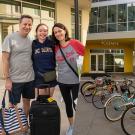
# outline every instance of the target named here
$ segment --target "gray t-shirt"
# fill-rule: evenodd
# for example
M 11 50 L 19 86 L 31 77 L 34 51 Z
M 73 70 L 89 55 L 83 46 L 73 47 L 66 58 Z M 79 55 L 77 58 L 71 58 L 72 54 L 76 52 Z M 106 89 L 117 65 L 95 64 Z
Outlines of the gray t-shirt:
M 34 73 L 32 63 L 31 57 L 32 53 L 32 41 L 28 38 L 30 37 L 25 37 L 25 38 L 21 36 L 18 32 L 16 32 L 9 35 L 7 36 L 4 41 L 2 45 L 2 51 L 4 51 L 10 53 L 10 58 L 9 63 L 10 69 L 9 69 L 11 80 L 14 82 L 28 82 L 34 80 Z
M 72 70 L 67 64 L 65 60 L 64 61 L 63 57 L 61 54 L 60 50 L 58 50 L 56 55 L 59 57 L 61 57 L 63 60 L 59 61 L 57 61 L 58 63 L 58 82 L 65 84 L 75 84 L 79 83 L 79 79 L 78 78 Z M 76 51 L 70 46 L 66 48 L 62 48 L 63 51 L 66 57 L 66 58 L 70 64 L 75 70 L 77 72 L 78 72 L 77 63 L 76 59 L 77 59 L 78 56 L 77 55 Z M 72 50 L 72 54 L 70 57 L 66 56 L 70 53 L 71 53 Z

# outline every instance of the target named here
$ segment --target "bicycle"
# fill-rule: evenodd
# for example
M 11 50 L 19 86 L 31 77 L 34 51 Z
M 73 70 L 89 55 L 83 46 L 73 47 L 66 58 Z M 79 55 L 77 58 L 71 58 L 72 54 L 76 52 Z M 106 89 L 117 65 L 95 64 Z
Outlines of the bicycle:
M 115 92 L 118 92 L 116 85 L 116 83 L 110 79 L 109 79 L 105 77 L 103 79 L 103 83 L 100 87 L 100 85 L 97 87 L 95 92 L 92 96 L 92 102 L 93 106 L 99 109 L 103 109 L 104 107 L 104 105 L 106 101 L 110 96 L 112 94 Z
M 80 89 L 80 91 L 84 98 L 88 103 L 91 103 L 93 101 L 91 100 L 92 98 L 91 99 L 92 96 L 92 95 L 96 89 L 95 90 L 96 86 L 96 85 L 94 81 L 88 81 L 84 83 L 83 83 Z
M 105 76 L 101 77 L 96 77 L 96 79 L 94 80 L 88 81 L 83 84 L 82 85 L 80 89 L 80 91 L 84 98 L 88 103 L 92 103 L 92 95 L 94 95 L 94 94 L 97 90 L 98 88 L 99 90 L 99 86 L 101 89 L 101 84 L 103 88 L 103 78 L 107 81 L 109 76 L 110 77 L 111 77 L 110 74 L 105 74 Z
M 121 121 L 121 125 L 122 129 L 126 135 L 135 135 L 135 105 L 133 104 L 131 104 L 131 106 L 125 110 L 122 116 Z
M 122 95 L 118 94 L 116 94 L 109 98 L 106 102 L 104 106 L 104 114 L 106 118 L 110 121 L 114 122 L 115 121 L 119 121 L 117 120 L 121 119 L 123 112 L 125 111 L 129 104 L 135 102 L 134 98 L 135 94 L 135 87 L 133 86 L 132 85 L 132 81 L 127 79 L 123 81 L 124 86 L 123 84 L 121 87 Z

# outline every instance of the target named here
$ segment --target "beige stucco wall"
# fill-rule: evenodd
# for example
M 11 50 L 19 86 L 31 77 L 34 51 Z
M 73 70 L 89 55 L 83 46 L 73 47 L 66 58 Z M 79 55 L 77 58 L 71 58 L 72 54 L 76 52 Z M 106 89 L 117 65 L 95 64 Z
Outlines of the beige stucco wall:
M 89 23 L 89 12 L 91 12 L 87 9 L 85 10 L 84 8 L 82 11 L 82 34 L 81 32 L 82 36 L 82 41 L 84 45 L 86 44 L 87 34 Z
M 56 22 L 58 22 L 63 23 L 68 29 L 70 37 L 71 35 L 71 5 L 65 3 L 61 0 L 57 0 L 59 1 L 56 1 Z
M 56 3 L 56 22 L 59 22 L 64 24 L 68 29 L 70 35 L 71 37 L 71 8 L 74 8 L 74 0 L 64 1 L 66 0 L 57 0 Z M 85 46 L 86 40 L 88 27 L 89 23 L 89 19 L 90 5 L 90 1 L 86 0 L 84 0 L 82 4 L 81 1 L 78 1 L 79 6 L 79 10 L 83 11 L 82 12 L 82 31 L 81 29 L 82 33 L 81 33 L 82 35 L 82 41 Z

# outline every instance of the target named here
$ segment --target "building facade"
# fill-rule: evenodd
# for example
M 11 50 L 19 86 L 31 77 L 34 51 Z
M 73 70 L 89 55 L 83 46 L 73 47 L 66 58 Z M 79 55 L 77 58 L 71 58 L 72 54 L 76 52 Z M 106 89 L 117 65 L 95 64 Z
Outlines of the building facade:
M 74 0 L 67 0 L 69 1 L 61 0 L 0 0 L 0 64 L 1 62 L 1 45 L 6 35 L 7 35 L 18 30 L 18 26 L 19 20 L 18 20 L 22 14 L 27 14 L 31 15 L 34 19 L 32 31 L 30 33 L 31 40 L 35 38 L 35 30 L 36 26 L 40 23 L 45 23 L 48 25 L 49 29 L 49 34 L 51 34 L 51 29 L 55 22 L 60 22 L 66 25 L 69 31 L 70 36 L 74 38 L 75 36 L 75 26 L 74 28 L 75 22 L 74 4 Z M 90 4 L 89 0 L 84 0 L 83 2 L 79 2 L 79 37 L 81 41 L 85 44 L 86 40 L 87 31 L 89 22 L 89 18 Z M 0 76 L 2 76 L 2 66 L 0 66 Z
M 135 0 L 92 0 L 89 25 L 86 46 L 86 53 L 84 59 L 83 72 L 98 73 L 110 72 L 111 73 L 130 73 L 134 72 L 135 62 Z

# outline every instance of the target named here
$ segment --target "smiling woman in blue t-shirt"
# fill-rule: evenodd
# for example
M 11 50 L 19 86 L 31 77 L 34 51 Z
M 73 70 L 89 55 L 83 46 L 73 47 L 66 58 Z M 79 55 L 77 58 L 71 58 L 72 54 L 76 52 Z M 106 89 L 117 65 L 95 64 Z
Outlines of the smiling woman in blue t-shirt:
M 50 37 L 48 37 L 48 26 L 45 24 L 39 24 L 36 29 L 36 39 L 33 41 L 32 46 L 32 53 L 33 65 L 35 73 L 35 88 L 40 88 L 39 90 L 39 94 L 41 95 L 46 94 L 44 90 L 43 89 L 45 88 L 40 86 L 44 84 L 45 84 L 42 74 L 48 72 L 46 71 L 50 71 L 55 70 L 56 65 L 55 56 L 54 44 Z M 54 88 L 57 84 L 57 81 L 55 80 L 50 82 L 49 81 L 50 87 L 50 94 L 52 97 L 54 92 Z

